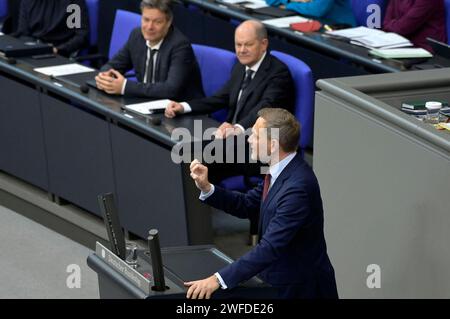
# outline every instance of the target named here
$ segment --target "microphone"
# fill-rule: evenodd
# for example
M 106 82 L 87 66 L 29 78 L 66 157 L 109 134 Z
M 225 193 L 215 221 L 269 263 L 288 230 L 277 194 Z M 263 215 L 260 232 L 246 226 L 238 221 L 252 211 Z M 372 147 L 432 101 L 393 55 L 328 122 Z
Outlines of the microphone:
M 14 65 L 18 62 L 17 61 L 15 58 L 11 57 L 7 57 L 6 60 L 8 64 Z
M 150 120 L 153 125 L 157 126 L 161 125 L 162 121 L 161 118 L 157 117 L 150 117 Z
M 153 229 L 149 231 L 148 244 L 151 256 L 152 265 L 154 282 L 155 286 L 151 288 L 156 291 L 164 291 L 166 290 L 164 274 L 163 265 L 160 247 L 158 229 Z
M 86 84 L 82 84 L 80 87 L 80 91 L 85 94 L 87 94 L 89 91 L 90 90 L 88 85 Z

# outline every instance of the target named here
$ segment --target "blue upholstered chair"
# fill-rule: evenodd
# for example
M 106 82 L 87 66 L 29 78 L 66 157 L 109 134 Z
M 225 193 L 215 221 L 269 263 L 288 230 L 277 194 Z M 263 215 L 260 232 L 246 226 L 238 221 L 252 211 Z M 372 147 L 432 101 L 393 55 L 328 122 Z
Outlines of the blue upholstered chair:
M 194 44 L 192 45 L 198 64 L 199 64 L 202 80 L 203 88 L 206 96 L 211 96 L 217 91 L 229 80 L 233 66 L 237 61 L 235 54 L 227 50 L 202 45 Z M 212 114 L 212 117 L 219 122 L 225 122 L 228 109 L 222 109 Z
M 447 36 L 447 43 L 450 44 L 450 0 L 444 0 L 445 2 L 446 18 Z
M 7 16 L 8 12 L 8 0 L 0 0 L 0 21 L 1 21 Z
M 296 92 L 296 96 L 294 110 L 294 115 L 301 124 L 301 135 L 299 143 L 299 151 L 303 151 L 308 148 L 312 147 L 314 123 L 314 95 L 315 93 L 313 76 L 310 67 L 300 60 L 290 55 L 277 51 L 271 51 L 271 54 L 287 65 L 293 78 Z
M 92 60 L 99 60 L 101 61 L 100 65 L 102 65 L 110 59 L 124 46 L 127 41 L 132 30 L 137 27 L 140 27 L 141 23 L 141 18 L 140 14 L 123 10 L 117 10 L 114 22 L 111 38 L 109 51 L 107 57 L 99 54 L 90 55 L 85 57 L 82 56 L 77 58 L 77 61 Z M 90 41 L 98 39 L 96 38 L 92 39 L 92 34 Z M 94 2 L 96 0 L 90 0 Z M 91 12 L 88 13 L 91 15 Z M 92 13 L 93 15 L 96 13 Z M 97 36 L 98 38 L 98 31 Z
M 90 30 L 89 37 L 89 46 L 92 48 L 97 46 L 98 42 L 98 33 L 99 11 L 99 0 L 84 0 L 86 1 L 86 5 L 88 9 L 89 23 Z
M 137 27 L 140 27 L 141 23 L 141 18 L 140 14 L 127 11 L 123 10 L 117 10 L 114 23 L 111 37 L 110 46 L 108 57 L 111 58 L 124 46 L 127 41 L 132 30 Z
M 362 26 L 367 26 L 367 19 L 371 13 L 367 11 L 367 7 L 371 4 L 376 4 L 380 6 L 381 10 L 381 24 L 382 22 L 384 17 L 384 13 L 387 5 L 387 1 L 385 0 L 352 0 L 351 2 L 353 14 L 357 23 L 357 25 Z

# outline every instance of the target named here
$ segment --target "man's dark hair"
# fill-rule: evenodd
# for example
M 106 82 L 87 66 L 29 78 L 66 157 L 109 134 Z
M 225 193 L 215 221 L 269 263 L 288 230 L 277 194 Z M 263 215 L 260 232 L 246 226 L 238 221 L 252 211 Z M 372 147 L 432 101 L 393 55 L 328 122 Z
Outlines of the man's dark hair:
M 263 108 L 258 112 L 258 116 L 263 118 L 265 121 L 268 134 L 268 138 L 270 138 L 270 129 L 274 128 L 279 129 L 279 144 L 283 151 L 288 152 L 293 152 L 297 150 L 299 142 L 300 136 L 300 132 L 301 128 L 300 124 L 294 116 L 288 111 L 284 109 L 278 108 Z
M 157 9 L 162 12 L 166 15 L 167 19 L 171 21 L 173 17 L 173 13 L 171 7 L 171 0 L 142 0 L 140 7 L 142 12 L 144 8 L 153 9 Z

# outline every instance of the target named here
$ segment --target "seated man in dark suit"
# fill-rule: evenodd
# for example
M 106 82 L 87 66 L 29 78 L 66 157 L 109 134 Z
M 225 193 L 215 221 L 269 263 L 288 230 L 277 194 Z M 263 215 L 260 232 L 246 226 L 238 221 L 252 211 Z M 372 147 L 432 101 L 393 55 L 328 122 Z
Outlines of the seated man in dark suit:
M 104 71 L 96 77 L 97 87 L 109 94 L 121 94 L 127 96 L 147 97 L 157 99 L 163 98 L 174 99 L 190 99 L 204 97 L 200 72 L 192 47 L 188 39 L 176 28 L 172 24 L 173 15 L 170 6 L 170 0 L 143 0 L 141 4 L 142 18 L 142 25 L 131 32 L 127 44 L 100 70 Z M 122 74 L 134 68 L 138 82 L 126 79 Z
M 185 103 L 172 102 L 166 107 L 165 116 L 172 118 L 179 114 L 191 112 L 200 113 L 209 113 L 222 108 L 228 108 L 228 114 L 226 122 L 221 125 L 216 133 L 216 137 L 223 138 L 229 135 L 241 133 L 252 126 L 256 119 L 257 111 L 266 106 L 282 107 L 292 110 L 295 98 L 295 93 L 293 81 L 287 66 L 267 52 L 268 44 L 267 32 L 263 24 L 257 21 L 250 20 L 242 23 L 235 31 L 235 48 L 237 57 L 239 61 L 233 68 L 230 80 L 217 92 L 213 96 L 189 101 Z
M 211 184 L 208 179 L 208 168 L 195 159 L 191 164 L 191 175 L 201 192 L 200 199 L 212 206 L 240 218 L 248 218 L 254 215 L 260 215 L 259 232 L 261 236 L 258 244 L 249 252 L 237 260 L 206 279 L 185 283 L 188 288 L 187 298 L 210 298 L 211 294 L 219 288 L 230 289 L 256 275 L 277 289 L 280 298 L 338 298 L 334 270 L 328 257 L 324 233 L 324 216 L 319 186 L 314 172 L 296 151 L 300 134 L 300 125 L 293 115 L 284 109 L 266 108 L 259 111 L 259 117 L 252 129 L 252 135 L 248 138 L 253 158 L 257 158 L 269 166 L 264 182 L 246 193 L 232 192 Z
M 81 49 L 87 47 L 89 31 L 89 20 L 87 8 L 84 0 L 60 0 L 56 1 L 44 0 L 21 0 L 17 18 L 18 28 L 11 35 L 17 37 L 36 39 L 49 44 L 53 45 L 53 52 L 67 57 L 72 56 L 76 56 Z M 77 6 L 80 10 L 80 27 L 74 28 L 68 27 L 68 21 L 71 21 L 71 6 Z M 14 5 L 11 9 L 18 5 L 18 1 L 14 1 Z

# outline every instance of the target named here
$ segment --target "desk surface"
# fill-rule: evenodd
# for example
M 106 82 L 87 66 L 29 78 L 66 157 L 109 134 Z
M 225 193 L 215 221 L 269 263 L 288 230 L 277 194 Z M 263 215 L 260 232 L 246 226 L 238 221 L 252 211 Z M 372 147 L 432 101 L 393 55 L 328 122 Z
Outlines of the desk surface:
M 178 165 L 172 156 L 173 146 L 190 138 L 199 139 L 207 128 L 217 127 L 218 123 L 206 116 L 181 116 L 170 120 L 159 114 L 161 124 L 157 125 L 148 117 L 131 114 L 123 110 L 124 104 L 135 103 L 139 100 L 108 95 L 93 88 L 86 93 L 81 92 L 80 85 L 94 76 L 95 72 L 83 74 L 70 81 L 52 78 L 34 71 L 35 67 L 72 63 L 72 61 L 59 57 L 46 60 L 18 59 L 16 64 L 9 64 L 0 58 L 0 89 L 3 95 L 0 111 L 0 149 L 9 156 L 0 157 L 0 169 L 48 192 L 49 196 L 63 199 L 101 217 L 97 200 L 98 194 L 112 192 L 116 194 L 118 209 L 124 229 L 143 238 L 148 237 L 148 229 L 156 227 L 171 235 L 164 238 L 163 245 L 168 246 L 211 243 L 212 235 L 209 207 L 198 201 L 198 191 L 189 175 L 189 165 Z M 176 128 L 183 129 L 183 133 L 172 137 Z
M 93 79 L 97 72 L 87 73 L 68 76 L 61 78 L 52 79 L 48 76 L 34 71 L 34 68 L 51 66 L 71 63 L 75 63 L 68 59 L 58 56 L 58 57 L 41 60 L 30 58 L 17 59 L 17 64 L 13 65 L 8 64 L 5 60 L 0 59 L 0 70 L 21 79 L 35 83 L 50 91 L 70 100 L 74 101 L 89 110 L 97 113 L 118 122 L 143 134 L 150 136 L 170 148 L 179 141 L 171 139 L 172 131 L 177 128 L 186 128 L 194 139 L 201 139 L 205 130 L 212 127 L 218 127 L 219 123 L 206 115 L 200 116 L 183 115 L 173 119 L 165 118 L 163 114 L 157 114 L 149 116 L 141 116 L 124 110 L 123 106 L 128 104 L 149 101 L 149 99 L 143 98 L 130 98 L 119 96 L 112 96 L 91 87 L 86 95 L 80 91 L 80 86 L 84 84 L 86 80 Z M 161 125 L 156 125 L 152 124 L 152 118 L 157 117 L 161 120 Z M 195 126 L 196 121 L 201 121 L 202 125 L 201 129 Z
M 319 53 L 332 57 L 345 59 L 362 66 L 376 73 L 387 73 L 404 71 L 406 70 L 404 62 L 408 63 L 408 59 L 400 60 L 388 59 L 390 60 L 376 59 L 372 58 L 368 53 L 368 49 L 350 44 L 346 41 L 336 39 L 322 33 L 316 32 L 308 34 L 301 34 L 288 28 L 280 28 L 267 25 L 266 27 L 271 34 L 283 37 L 303 47 L 309 48 Z M 222 4 L 218 4 L 212 0 L 182 0 L 184 3 L 196 5 L 203 9 L 229 18 L 241 20 L 254 19 L 263 20 L 268 19 L 272 19 L 273 17 L 247 13 L 243 10 L 235 7 L 228 7 Z M 445 67 L 450 67 L 450 60 L 438 56 L 433 57 L 425 63 Z

